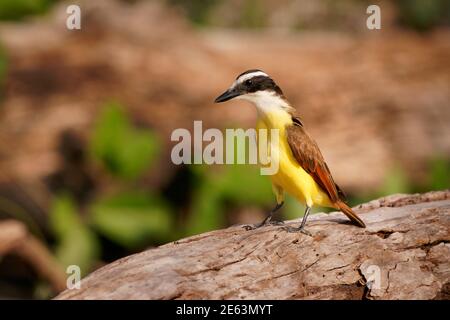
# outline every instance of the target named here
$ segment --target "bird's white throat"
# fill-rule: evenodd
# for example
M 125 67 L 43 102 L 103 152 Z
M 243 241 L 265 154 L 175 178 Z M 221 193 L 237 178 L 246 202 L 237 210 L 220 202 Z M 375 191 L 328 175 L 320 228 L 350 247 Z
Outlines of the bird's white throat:
M 292 108 L 287 102 L 286 100 L 281 97 L 276 93 L 272 91 L 259 91 L 252 93 L 248 93 L 237 97 L 237 99 L 245 100 L 251 102 L 257 107 L 258 113 L 265 114 L 278 111 L 286 110 L 286 111 Z

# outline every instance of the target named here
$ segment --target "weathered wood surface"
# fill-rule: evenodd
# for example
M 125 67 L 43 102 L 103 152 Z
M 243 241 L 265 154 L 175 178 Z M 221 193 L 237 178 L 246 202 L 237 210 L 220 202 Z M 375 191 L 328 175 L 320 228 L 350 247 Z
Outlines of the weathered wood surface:
M 356 212 L 363 218 L 367 225 L 366 229 L 357 228 L 347 223 L 346 217 L 342 213 L 321 214 L 312 216 L 308 223 L 308 229 L 313 235 L 287 233 L 278 227 L 272 226 L 246 232 L 240 225 L 187 238 L 118 260 L 94 272 L 81 281 L 81 289 L 64 291 L 56 299 L 366 299 L 449 299 L 450 280 L 450 190 L 412 195 L 395 195 L 372 201 L 356 208 Z M 368 281 L 372 283 L 371 289 L 365 285 Z M 377 269 L 380 276 L 378 282 Z

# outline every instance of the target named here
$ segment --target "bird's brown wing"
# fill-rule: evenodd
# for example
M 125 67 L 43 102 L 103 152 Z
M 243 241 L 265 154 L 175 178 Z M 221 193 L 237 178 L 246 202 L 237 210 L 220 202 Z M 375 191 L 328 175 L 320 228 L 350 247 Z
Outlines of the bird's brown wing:
M 307 173 L 311 175 L 316 183 L 326 192 L 333 203 L 345 198 L 343 193 L 333 180 L 329 169 L 323 158 L 323 157 L 315 141 L 308 135 L 299 119 L 293 116 L 294 123 L 286 128 L 287 141 L 294 156 L 297 161 Z
M 345 196 L 341 190 L 334 181 L 332 177 L 329 169 L 325 162 L 321 153 L 316 143 L 306 132 L 299 118 L 292 114 L 293 124 L 286 127 L 286 134 L 288 143 L 295 158 L 305 171 L 312 176 L 314 180 L 320 187 L 323 191 L 327 193 L 334 206 L 340 210 L 355 224 L 361 227 L 365 227 L 365 223 L 345 202 Z

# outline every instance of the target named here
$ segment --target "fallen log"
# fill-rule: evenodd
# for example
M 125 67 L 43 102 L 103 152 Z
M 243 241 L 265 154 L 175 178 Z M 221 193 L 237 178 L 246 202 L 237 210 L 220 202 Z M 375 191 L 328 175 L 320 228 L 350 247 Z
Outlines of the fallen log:
M 313 237 L 300 233 L 287 233 L 278 226 L 270 226 L 248 232 L 239 225 L 190 237 L 120 259 L 94 272 L 81 281 L 81 288 L 63 291 L 56 299 L 450 299 L 450 190 L 411 195 L 393 195 L 358 206 L 355 210 L 367 224 L 366 230 L 350 225 L 342 213 L 321 214 L 313 215 L 308 222 L 308 228 Z M 289 224 L 300 222 L 296 220 L 285 222 Z

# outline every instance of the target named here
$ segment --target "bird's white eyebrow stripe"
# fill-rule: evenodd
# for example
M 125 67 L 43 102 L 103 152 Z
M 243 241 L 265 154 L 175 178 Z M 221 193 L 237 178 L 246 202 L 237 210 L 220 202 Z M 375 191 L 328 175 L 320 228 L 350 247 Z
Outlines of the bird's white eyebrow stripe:
M 264 76 L 268 77 L 269 76 L 265 73 L 261 71 L 256 71 L 254 72 L 248 73 L 243 75 L 236 80 L 236 83 L 241 83 L 247 80 L 257 76 Z

